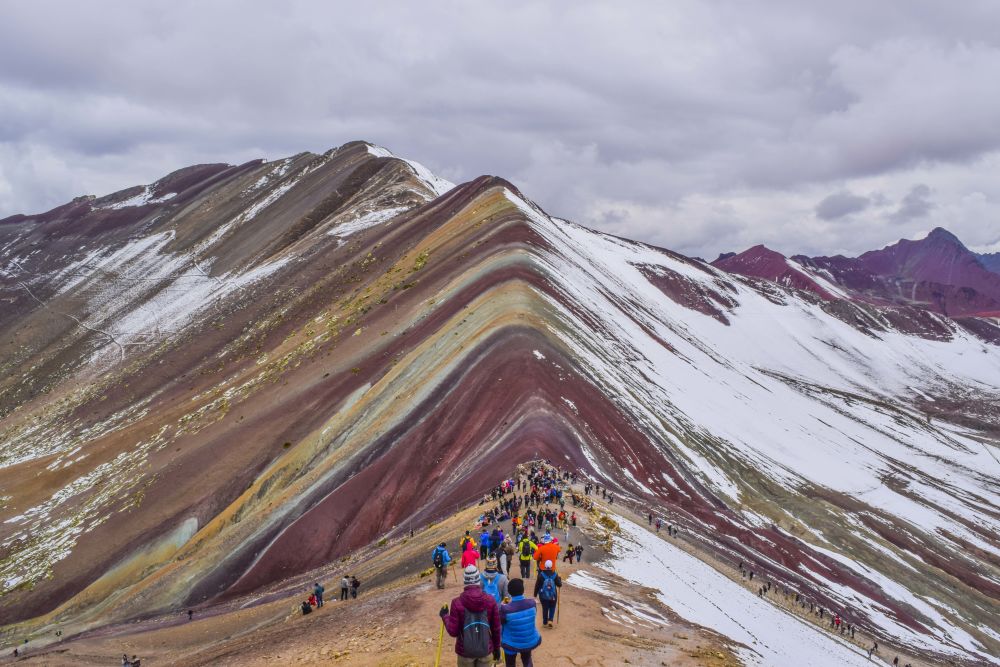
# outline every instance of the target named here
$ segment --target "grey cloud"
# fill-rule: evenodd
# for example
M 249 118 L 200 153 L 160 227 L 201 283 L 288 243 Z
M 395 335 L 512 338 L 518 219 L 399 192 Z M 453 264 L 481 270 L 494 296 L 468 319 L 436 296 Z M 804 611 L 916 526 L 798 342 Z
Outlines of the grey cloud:
M 873 202 L 867 197 L 856 195 L 846 191 L 841 191 L 827 196 L 816 205 L 815 212 L 816 216 L 823 220 L 832 221 L 864 210 Z
M 834 190 L 898 192 L 900 182 L 933 185 L 940 213 L 974 189 L 970 181 L 1000 149 L 1000 89 L 990 84 L 1000 66 L 1000 8 L 991 0 L 972 0 L 948 6 L 929 0 L 900 3 L 780 1 L 761 6 L 720 1 L 608 3 L 471 5 L 456 0 L 433 5 L 387 0 L 375 12 L 317 0 L 274 3 L 230 0 L 145 3 L 110 0 L 96 5 L 39 0 L 4 4 L 0 12 L 0 216 L 49 208 L 82 193 L 101 193 L 152 180 L 186 163 L 279 157 L 305 150 L 320 151 L 353 139 L 374 140 L 459 182 L 487 172 L 507 177 L 554 215 L 713 257 L 716 244 L 796 238 L 793 226 L 804 217 L 824 219 L 815 202 Z M 872 194 L 869 207 L 839 216 L 838 229 L 801 236 L 802 241 L 864 251 L 859 226 L 886 223 Z M 789 218 L 724 211 L 727 200 L 748 196 L 775 203 Z M 929 175 L 909 173 L 936 165 L 965 169 L 970 186 L 945 188 Z M 720 202 L 679 219 L 689 200 Z M 843 201 L 826 203 L 825 216 L 843 210 Z M 876 229 L 880 244 L 899 230 Z M 1000 200 L 989 191 L 984 207 Z
M 901 223 L 908 222 L 915 219 L 927 217 L 932 210 L 936 205 L 929 199 L 931 192 L 930 188 L 924 184 L 918 184 L 913 187 L 903 198 L 897 210 L 890 214 L 890 220 L 896 223 Z

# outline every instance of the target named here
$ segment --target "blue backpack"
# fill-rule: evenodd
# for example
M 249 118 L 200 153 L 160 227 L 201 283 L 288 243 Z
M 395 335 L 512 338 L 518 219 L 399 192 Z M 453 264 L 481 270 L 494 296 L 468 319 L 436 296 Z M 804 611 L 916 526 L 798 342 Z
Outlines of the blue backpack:
M 556 573 L 550 573 L 542 572 L 541 574 L 543 581 L 539 594 L 540 599 L 544 601 L 555 601 L 557 594 L 555 582 Z
M 498 574 L 491 578 L 483 576 L 482 579 L 482 590 L 486 593 L 490 595 L 496 600 L 499 605 L 500 601 L 500 592 L 498 582 L 500 575 Z

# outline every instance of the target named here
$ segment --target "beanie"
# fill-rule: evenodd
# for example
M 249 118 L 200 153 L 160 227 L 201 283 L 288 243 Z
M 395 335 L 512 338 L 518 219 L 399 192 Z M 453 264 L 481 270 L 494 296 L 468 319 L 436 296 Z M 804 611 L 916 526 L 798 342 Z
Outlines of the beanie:
M 497 560 L 495 556 L 489 556 L 486 561 L 485 570 L 497 570 Z
M 474 565 L 468 565 L 464 571 L 464 586 L 479 585 L 480 583 L 480 574 L 478 568 Z

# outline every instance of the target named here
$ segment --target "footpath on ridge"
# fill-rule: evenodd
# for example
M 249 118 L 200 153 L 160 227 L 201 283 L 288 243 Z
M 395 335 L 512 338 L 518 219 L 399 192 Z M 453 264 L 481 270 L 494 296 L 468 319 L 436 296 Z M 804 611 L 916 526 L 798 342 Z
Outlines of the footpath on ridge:
M 484 515 L 511 498 L 527 494 L 526 472 L 542 461 L 519 464 L 506 479 L 516 484 L 505 496 L 486 488 L 482 499 L 437 522 L 379 541 L 338 561 L 230 602 L 193 610 L 190 621 L 186 611 L 61 638 L 46 646 L 30 641 L 16 664 L 75 665 L 119 665 L 122 654 L 140 656 L 145 666 L 165 664 L 204 665 L 342 664 L 392 666 L 434 664 L 441 626 L 438 610 L 461 594 L 460 542 L 468 530 L 478 543 Z M 587 666 L 638 665 L 741 665 L 737 641 L 682 617 L 661 601 L 685 586 L 697 593 L 708 581 L 680 581 L 675 571 L 683 552 L 712 568 L 698 578 L 729 579 L 789 617 L 787 622 L 809 624 L 817 637 L 824 635 L 861 657 L 872 640 L 860 629 L 854 638 L 826 627 L 830 617 L 821 618 L 777 583 L 770 587 L 766 576 L 747 577 L 754 564 L 725 563 L 682 528 L 654 508 L 602 488 L 589 479 L 570 480 L 572 473 L 547 466 L 560 481 L 566 515 L 576 512 L 577 527 L 551 527 L 561 547 L 557 570 L 562 579 L 558 621 L 554 628 L 539 628 L 543 643 L 532 653 L 538 664 Z M 647 567 L 660 573 L 658 588 L 645 588 L 617 574 L 624 550 L 639 534 L 648 551 Z M 431 552 L 443 541 L 453 560 L 443 591 L 436 587 Z M 729 599 L 715 608 L 754 639 L 744 645 L 756 653 L 758 637 L 749 626 L 757 621 L 726 609 Z M 325 604 L 304 616 L 300 609 L 317 581 L 325 585 Z M 361 584 L 357 599 L 339 600 L 340 582 L 344 576 L 357 577 Z M 885 664 L 898 654 L 901 664 L 927 665 L 887 646 L 871 658 Z M 440 665 L 455 665 L 454 640 L 444 633 Z M 583 562 L 563 562 L 567 544 L 583 544 Z M 518 508 L 522 519 L 529 510 L 559 512 L 559 505 L 535 502 Z M 534 562 L 525 585 L 526 597 L 531 597 L 537 575 Z M 510 531 L 509 518 L 488 525 Z M 519 578 L 516 554 L 508 578 Z M 542 536 L 546 527 L 541 520 L 532 530 Z M 541 606 L 537 606 L 536 625 L 541 626 Z M 660 531 L 650 516 L 663 520 Z M 620 529 L 628 523 L 632 534 Z M 12 661 L 8 652 L 0 662 Z M 793 653 L 807 647 L 791 646 Z
M 31 641 L 17 664 L 102 665 L 119 664 L 123 654 L 140 656 L 144 665 L 271 665 L 276 664 L 433 665 L 441 625 L 438 610 L 463 591 L 458 565 L 442 590 L 436 589 L 430 553 L 443 541 L 457 564 L 460 541 L 466 530 L 476 534 L 487 503 L 477 503 L 401 538 L 382 540 L 337 562 L 235 601 L 195 612 L 190 622 L 185 612 L 101 629 L 33 650 Z M 591 513 L 566 498 L 567 516 L 575 509 L 579 525 L 570 531 L 569 543 L 584 545 L 583 564 L 561 562 L 567 541 L 562 530 L 552 529 L 563 547 L 557 569 L 564 580 L 558 622 L 554 628 L 541 628 L 543 642 L 533 653 L 538 664 L 607 666 L 618 665 L 739 665 L 723 637 L 685 621 L 657 601 L 654 591 L 635 586 L 600 567 L 613 538 L 600 520 L 608 508 L 598 497 Z M 317 580 L 325 585 L 325 605 L 304 616 L 299 609 Z M 358 599 L 337 600 L 342 576 L 355 575 L 361 582 Z M 603 593 L 577 587 L 565 581 L 576 572 L 600 582 Z M 441 665 L 455 664 L 454 640 L 445 634 Z M 533 591 L 535 568 L 525 584 L 526 597 Z M 582 483 L 572 488 L 582 498 Z M 520 576 L 515 562 L 510 577 Z

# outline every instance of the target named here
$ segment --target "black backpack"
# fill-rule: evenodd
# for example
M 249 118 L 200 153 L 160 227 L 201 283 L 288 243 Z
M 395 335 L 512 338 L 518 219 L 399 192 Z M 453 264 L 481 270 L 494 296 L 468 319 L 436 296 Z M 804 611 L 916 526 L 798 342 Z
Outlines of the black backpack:
M 530 542 L 526 540 L 523 540 L 521 548 L 521 556 L 526 558 L 531 557 L 532 553 Z
M 462 637 L 464 657 L 475 658 L 482 658 L 491 654 L 491 634 L 486 611 L 474 612 L 466 610 L 463 623 Z
M 434 551 L 433 557 L 433 564 L 435 568 L 440 569 L 444 567 L 444 562 L 442 550 L 439 548 Z

